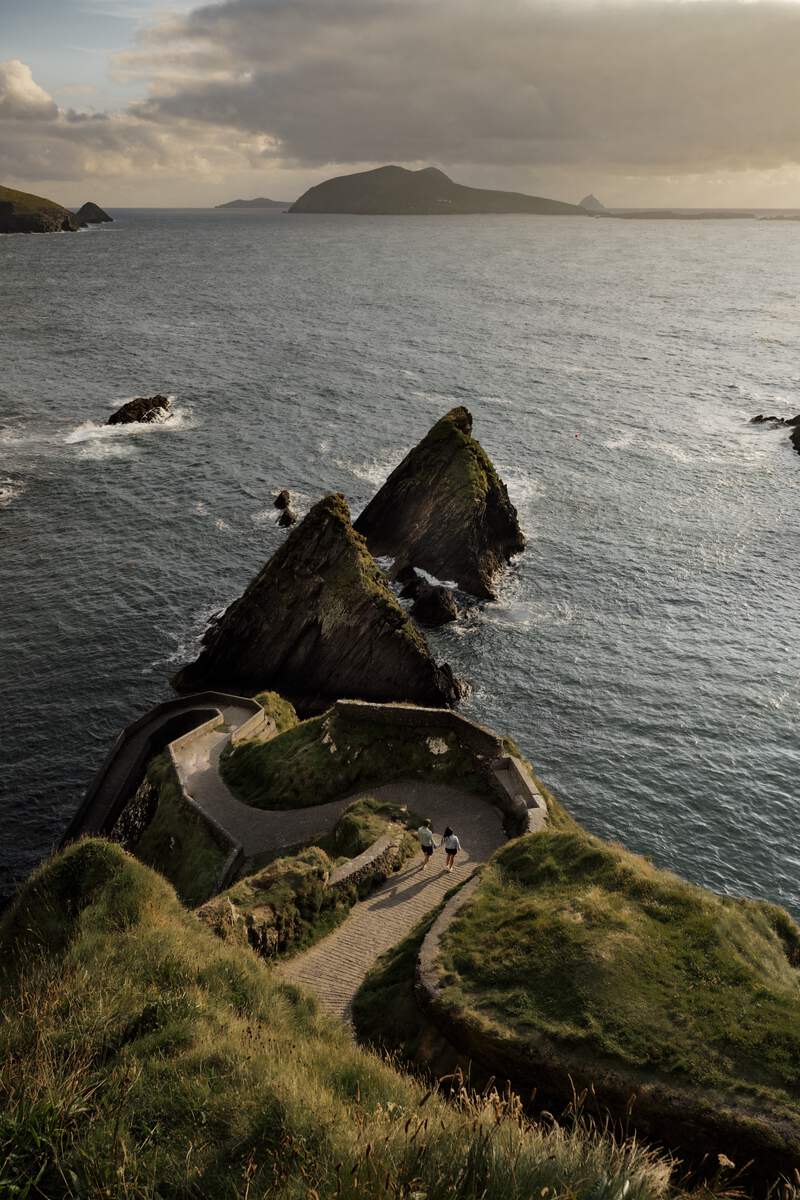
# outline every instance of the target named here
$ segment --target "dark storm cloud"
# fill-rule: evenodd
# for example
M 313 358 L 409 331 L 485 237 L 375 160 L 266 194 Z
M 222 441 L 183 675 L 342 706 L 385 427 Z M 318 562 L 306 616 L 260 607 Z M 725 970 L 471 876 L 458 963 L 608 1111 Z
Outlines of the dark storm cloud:
M 773 167 L 800 160 L 796 113 L 800 110 L 800 5 L 770 2 L 652 0 L 642 3 L 555 4 L 518 0 L 233 0 L 192 11 L 186 18 L 151 32 L 133 60 L 140 70 L 155 70 L 159 87 L 139 112 L 156 123 L 179 118 L 274 139 L 264 153 L 305 166 L 392 160 L 525 165 L 583 165 L 610 170 L 681 172 Z

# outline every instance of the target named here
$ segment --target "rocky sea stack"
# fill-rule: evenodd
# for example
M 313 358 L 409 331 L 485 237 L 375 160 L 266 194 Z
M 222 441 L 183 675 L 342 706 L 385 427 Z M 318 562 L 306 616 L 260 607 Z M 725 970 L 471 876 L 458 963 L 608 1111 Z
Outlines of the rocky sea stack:
M 80 224 L 97 224 L 113 222 L 113 218 L 97 205 L 92 202 L 87 202 L 79 209 L 75 215 Z
M 172 684 L 179 692 L 214 687 L 253 692 L 269 687 L 289 697 L 305 712 L 319 710 L 341 697 L 379 701 L 399 700 L 434 706 L 451 705 L 458 699 L 458 687 L 449 666 L 435 664 L 424 638 L 392 594 L 385 577 L 368 553 L 366 542 L 353 529 L 344 496 L 333 493 L 317 503 L 243 593 L 207 631 L 199 658 L 176 674 Z
M 169 414 L 170 406 L 170 401 L 167 396 L 159 394 L 151 397 L 139 397 L 127 402 L 109 417 L 106 424 L 111 425 L 134 423 L 150 423 L 158 420 L 162 420 Z
M 498 572 L 513 555 L 524 549 L 525 541 L 506 487 L 479 442 L 472 437 L 472 416 L 465 407 L 457 407 L 440 420 L 398 466 L 355 523 L 355 528 L 365 536 L 372 554 L 392 556 L 396 575 L 409 567 L 419 567 L 443 581 L 454 581 L 461 590 L 481 598 L 494 598 L 493 580 Z

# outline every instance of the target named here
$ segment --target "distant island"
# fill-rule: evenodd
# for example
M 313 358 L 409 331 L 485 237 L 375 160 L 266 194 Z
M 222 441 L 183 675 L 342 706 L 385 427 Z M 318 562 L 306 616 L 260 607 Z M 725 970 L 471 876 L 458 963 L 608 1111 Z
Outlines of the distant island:
M 607 211 L 606 207 L 592 192 L 580 201 L 580 206 L 590 212 L 595 213 L 602 213 Z
M 540 215 L 587 216 L 587 211 L 580 206 L 526 194 L 469 187 L 456 183 L 439 169 L 430 166 L 415 172 L 392 164 L 375 169 L 330 179 L 306 191 L 289 209 L 290 213 L 334 213 L 366 215 L 455 215 L 523 213 Z
M 41 233 L 77 231 L 89 224 L 97 224 L 114 220 L 92 202 L 86 202 L 76 215 L 63 206 L 49 199 L 0 185 L 0 233 Z
M 238 199 L 215 206 L 215 210 L 240 209 L 254 209 L 287 210 L 290 208 L 291 202 L 274 200 L 263 197 L 258 197 L 250 200 Z

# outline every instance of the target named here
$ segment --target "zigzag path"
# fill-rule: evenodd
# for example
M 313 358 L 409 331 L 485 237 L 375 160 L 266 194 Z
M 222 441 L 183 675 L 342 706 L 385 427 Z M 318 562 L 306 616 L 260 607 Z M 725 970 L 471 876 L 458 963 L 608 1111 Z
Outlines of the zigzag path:
M 444 869 L 445 857 L 443 849 L 435 850 L 432 860 L 422 869 L 423 855 L 418 851 L 401 869 L 367 897 L 355 905 L 344 922 L 318 944 L 275 968 L 283 979 L 311 990 L 326 1013 L 349 1022 L 352 1001 L 361 983 L 380 955 L 402 941 L 424 916 L 437 907 L 451 888 L 467 879 L 478 863 L 484 862 L 505 839 L 498 810 L 475 794 L 453 786 L 406 780 L 372 789 L 368 794 L 406 805 L 414 812 L 431 819 L 438 844 L 444 827 L 451 825 L 463 845 L 451 874 Z

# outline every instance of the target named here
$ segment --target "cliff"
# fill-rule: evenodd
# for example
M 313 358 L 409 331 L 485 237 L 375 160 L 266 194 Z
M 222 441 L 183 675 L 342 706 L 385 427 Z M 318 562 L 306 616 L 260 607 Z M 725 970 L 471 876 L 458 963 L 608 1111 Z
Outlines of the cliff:
M 427 705 L 453 705 L 459 691 L 449 666 L 436 666 L 424 638 L 390 592 L 385 577 L 369 555 L 365 541 L 351 527 L 346 501 L 335 493 L 321 500 L 295 529 L 246 590 L 206 633 L 199 658 L 176 674 L 172 684 L 180 691 L 198 690 L 214 682 L 227 689 L 252 692 L 269 687 L 290 698 L 306 711 L 324 708 L 339 697 L 379 700 L 405 700 Z
M 522 213 L 542 215 L 587 216 L 586 211 L 579 206 L 544 198 L 517 193 L 475 188 L 457 184 L 441 171 L 431 166 L 415 172 L 391 165 L 328 180 L 308 190 L 288 209 L 292 213 L 344 213 L 368 215 L 450 215 Z
M 40 233 L 64 231 L 76 231 L 80 226 L 80 221 L 64 207 L 48 199 L 35 195 L 0 186 L 0 233 Z
M 494 597 L 493 579 L 510 557 L 524 548 L 525 541 L 506 488 L 479 442 L 472 437 L 472 416 L 465 407 L 457 407 L 440 420 L 397 467 L 354 524 L 356 529 L 365 536 L 372 554 L 393 557 L 395 574 L 407 567 L 419 567 L 444 581 L 455 581 L 461 589 L 481 598 Z

